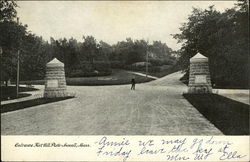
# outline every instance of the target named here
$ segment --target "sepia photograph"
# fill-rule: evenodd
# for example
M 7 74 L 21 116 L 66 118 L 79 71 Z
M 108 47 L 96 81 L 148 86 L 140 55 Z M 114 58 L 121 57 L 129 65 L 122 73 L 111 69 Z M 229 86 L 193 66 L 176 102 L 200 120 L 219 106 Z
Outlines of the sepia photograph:
M 248 0 L 212 1 L 86 1 L 27 1 L 1 0 L 0 9 L 0 44 L 1 66 L 1 136 L 47 136 L 51 135 L 78 136 L 214 136 L 249 136 L 249 103 L 249 76 L 250 72 L 249 61 L 249 4 Z M 191 160 L 183 158 L 169 158 L 166 160 Z M 238 155 L 236 160 L 250 155 L 243 156 Z M 104 137 L 100 139 L 106 142 L 108 137 Z M 236 159 L 236 154 L 229 159 Z M 248 139 L 244 144 L 250 144 Z

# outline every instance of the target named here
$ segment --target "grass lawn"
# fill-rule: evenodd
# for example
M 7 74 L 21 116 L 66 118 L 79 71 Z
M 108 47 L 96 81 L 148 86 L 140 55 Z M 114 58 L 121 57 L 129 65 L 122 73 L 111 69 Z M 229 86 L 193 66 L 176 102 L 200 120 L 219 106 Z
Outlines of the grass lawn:
M 152 67 L 149 67 L 149 70 L 148 75 L 149 75 L 160 78 L 170 74 L 179 71 L 177 70 L 176 70 L 170 66 L 165 65 L 165 66 L 158 67 L 160 68 L 160 71 L 158 72 L 151 72 L 150 69 Z M 146 74 L 145 70 L 141 71 L 136 71 L 144 74 Z
M 249 105 L 229 99 L 225 97 L 215 94 L 184 94 L 183 96 L 204 116 L 219 129 L 226 135 L 249 135 Z
M 54 102 L 55 102 L 71 98 L 74 98 L 72 97 L 60 97 L 58 98 L 39 98 L 31 100 L 24 101 L 18 102 L 7 104 L 2 105 L 1 108 L 1 113 L 2 113 L 18 110 L 26 108 L 35 106 L 49 103 Z
M 170 71 L 165 70 L 167 71 L 155 72 L 148 72 L 148 76 L 149 75 L 160 78 L 175 72 L 177 71 L 173 71 L 169 70 Z M 146 72 L 144 71 L 137 71 L 144 74 L 146 74 Z
M 68 85 L 82 85 L 89 86 L 108 85 L 113 85 L 130 84 L 133 77 L 135 77 L 137 83 L 141 83 L 150 81 L 155 79 L 153 79 L 144 77 L 145 76 L 136 75 L 126 72 L 128 71 L 123 70 L 119 70 L 115 69 L 111 75 L 107 76 L 89 77 L 82 77 L 66 78 L 67 84 Z M 42 85 L 44 84 L 44 80 L 36 80 L 34 81 L 21 81 L 21 84 L 33 84 Z
M 1 86 L 1 101 L 4 101 L 10 99 L 15 99 L 17 98 L 16 95 L 16 86 Z M 27 87 L 19 87 L 19 92 L 25 92 L 38 90 L 38 89 Z M 32 94 L 22 93 L 20 94 L 19 94 L 18 98 L 20 98 L 29 96 Z

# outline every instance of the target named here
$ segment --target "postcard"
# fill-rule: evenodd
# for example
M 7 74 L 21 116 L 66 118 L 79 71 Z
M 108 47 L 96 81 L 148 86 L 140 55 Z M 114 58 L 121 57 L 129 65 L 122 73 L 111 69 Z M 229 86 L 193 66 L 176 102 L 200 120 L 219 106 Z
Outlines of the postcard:
M 106 1 L 13 1 L 1 0 L 0 39 L 1 69 L 1 147 L 2 161 L 190 161 L 249 161 L 249 38 L 248 1 Z

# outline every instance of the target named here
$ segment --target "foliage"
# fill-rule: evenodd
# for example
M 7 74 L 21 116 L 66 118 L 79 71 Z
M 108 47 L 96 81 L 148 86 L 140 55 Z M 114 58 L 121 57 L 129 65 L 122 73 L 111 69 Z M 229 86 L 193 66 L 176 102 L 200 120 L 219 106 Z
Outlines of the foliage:
M 1 69 L 2 75 L 1 73 L 2 80 L 8 81 L 6 80 L 10 79 L 15 79 L 14 74 L 16 70 L 17 50 L 19 45 L 19 43 L 18 39 L 24 35 L 26 34 L 26 28 L 23 26 L 18 26 L 15 22 L 11 21 L 5 21 L 0 23 L 0 29 L 1 33 L 0 38 L 0 45 L 3 51 L 1 58 Z
M 3 50 L 1 61 L 1 71 L 2 69 L 1 79 L 7 82 L 9 79 L 14 80 L 16 79 L 17 67 L 17 53 L 20 52 L 20 80 L 38 80 L 44 78 L 46 69 L 46 63 L 53 59 L 55 57 L 65 64 L 65 68 L 66 76 L 78 77 L 81 76 L 92 76 L 111 75 L 111 68 L 119 68 L 123 69 L 137 62 L 145 62 L 146 60 L 147 53 L 149 53 L 149 61 L 157 66 L 167 64 L 173 65 L 177 59 L 170 55 L 176 51 L 172 51 L 166 44 L 159 41 L 155 41 L 151 44 L 144 40 L 133 40 L 127 37 L 126 41 L 122 41 L 115 44 L 111 45 L 103 41 L 98 41 L 92 36 L 83 36 L 83 41 L 80 42 L 73 38 L 68 39 L 64 38 L 58 39 L 51 38 L 50 42 L 44 41 L 42 37 L 37 36 L 28 31 L 28 26 L 15 22 L 14 19 L 17 15 L 15 8 L 17 7 L 15 1 L 11 1 L 1 0 L 0 7 L 1 14 L 0 25 L 0 29 L 1 33 L 0 38 L 0 45 Z
M 174 51 L 165 44 L 160 41 L 155 41 L 154 40 L 152 44 L 150 44 L 144 40 L 132 40 L 131 38 L 127 38 L 126 41 L 123 41 L 119 42 L 113 46 L 113 52 L 109 54 L 109 59 L 112 61 L 119 61 L 123 66 L 128 65 L 130 65 L 137 62 L 144 62 L 146 61 L 147 53 L 148 52 L 149 57 L 149 61 L 151 61 L 157 64 L 162 64 L 162 60 L 168 60 L 169 62 L 173 62 L 169 60 L 176 60 L 176 58 L 171 56 L 171 54 L 176 51 Z
M 176 59 L 174 58 L 165 59 L 155 58 L 157 59 L 153 58 L 150 58 L 149 61 L 153 66 L 157 66 L 170 65 L 174 65 L 176 61 Z
M 14 1 L 1 1 L 1 14 L 0 29 L 1 33 L 0 38 L 0 45 L 3 49 L 3 53 L 1 57 L 1 79 L 6 81 L 10 79 L 12 80 L 16 79 L 17 55 L 18 49 L 20 52 L 20 79 L 37 79 L 43 77 L 45 69 L 45 64 L 50 58 L 46 50 L 48 46 L 48 43 L 44 42 L 41 37 L 38 37 L 32 34 L 27 31 L 27 25 L 18 24 L 13 20 L 16 16 L 16 12 L 15 7 L 18 7 Z
M 48 43 L 44 42 L 41 37 L 38 37 L 28 32 L 27 31 L 27 26 L 11 21 L 5 21 L 0 23 L 0 29 L 1 33 L 0 40 L 0 45 L 3 49 L 1 69 L 2 69 L 2 80 L 6 81 L 10 79 L 13 80 L 16 78 L 17 56 L 18 49 L 20 52 L 20 79 L 38 79 L 43 77 L 44 75 L 46 62 L 51 58 L 47 55 Z
M 78 68 L 72 69 L 70 73 L 67 74 L 68 77 L 84 77 L 101 76 L 110 75 L 112 72 L 109 63 L 104 61 L 95 61 L 92 66 L 91 63 L 87 61 L 81 63 L 81 66 L 78 66 Z M 95 67 L 95 70 L 92 68 Z
M 15 1 L 11 0 L 0 0 L 0 22 L 5 21 L 13 20 L 13 18 L 15 18 L 17 13 L 15 9 L 16 6 L 17 8 L 17 5 Z
M 212 82 L 218 85 L 222 85 L 236 87 L 244 87 L 248 86 L 248 76 L 249 72 L 248 63 L 248 15 L 247 4 L 244 0 L 243 2 L 238 2 L 235 8 L 229 9 L 222 13 L 215 10 L 213 6 L 211 6 L 207 9 L 203 10 L 195 8 L 193 8 L 192 14 L 188 17 L 188 22 L 183 24 L 184 25 L 180 28 L 181 32 L 180 34 L 175 34 L 174 37 L 182 43 L 181 56 L 178 63 L 183 70 L 188 69 L 189 63 L 189 59 L 194 56 L 198 51 L 209 58 L 210 68 L 212 78 Z
M 14 50 L 12 45 L 13 45 L 10 40 L 17 40 L 18 33 L 23 31 L 22 29 L 18 28 L 14 27 L 15 26 L 15 23 L 13 22 L 8 22 L 12 20 L 16 17 L 16 12 L 15 7 L 17 7 L 17 4 L 13 1 L 1 0 L 0 3 L 0 34 L 1 32 L 0 39 L 0 48 L 2 49 L 3 53 L 2 55 L 1 53 L 1 80 L 5 80 L 7 84 L 7 80 L 9 80 L 9 79 L 13 70 L 12 68 L 14 63 L 12 59 L 10 59 L 12 54 L 13 49 Z M 15 29 L 16 30 L 11 30 L 13 29 L 13 26 Z M 6 32 L 7 29 L 10 32 Z M 6 53 L 7 53 L 7 55 L 3 54 Z
M 49 54 L 48 56 L 49 46 L 48 42 L 43 41 L 42 37 L 39 37 L 29 33 L 29 34 L 25 36 L 22 40 L 22 45 L 20 53 L 20 79 L 23 80 L 40 79 L 44 77 L 46 66 L 45 66 L 48 61 L 51 60 L 51 56 Z
M 63 62 L 64 62 L 66 71 L 66 76 L 75 77 L 93 76 L 110 75 L 111 71 L 111 68 L 130 69 L 132 68 L 127 68 L 134 63 L 139 62 L 146 61 L 146 52 L 149 51 L 149 62 L 152 62 L 156 65 L 172 65 L 176 62 L 176 58 L 171 56 L 171 52 L 173 52 L 166 44 L 159 41 L 154 41 L 152 45 L 143 40 L 132 40 L 131 38 L 127 38 L 126 41 L 122 41 L 112 46 L 107 43 L 103 41 L 98 42 L 93 36 L 83 36 L 83 41 L 82 43 L 72 38 L 68 40 L 66 38 L 57 40 L 51 38 L 50 51 L 50 55 L 57 58 Z

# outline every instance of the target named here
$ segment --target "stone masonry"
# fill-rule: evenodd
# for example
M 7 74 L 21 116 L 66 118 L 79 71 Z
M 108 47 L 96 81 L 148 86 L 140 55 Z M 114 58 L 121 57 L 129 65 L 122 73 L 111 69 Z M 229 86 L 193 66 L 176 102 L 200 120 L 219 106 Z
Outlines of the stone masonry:
M 208 58 L 199 53 L 198 53 L 190 59 L 190 67 L 189 80 L 188 89 L 188 93 L 200 94 L 201 93 L 212 93 L 212 90 L 211 81 L 209 69 Z
M 66 89 L 66 81 L 65 77 L 64 64 L 55 58 L 53 60 L 48 63 L 47 62 L 46 68 L 45 87 L 44 93 L 44 97 L 48 98 L 63 97 L 67 96 Z

